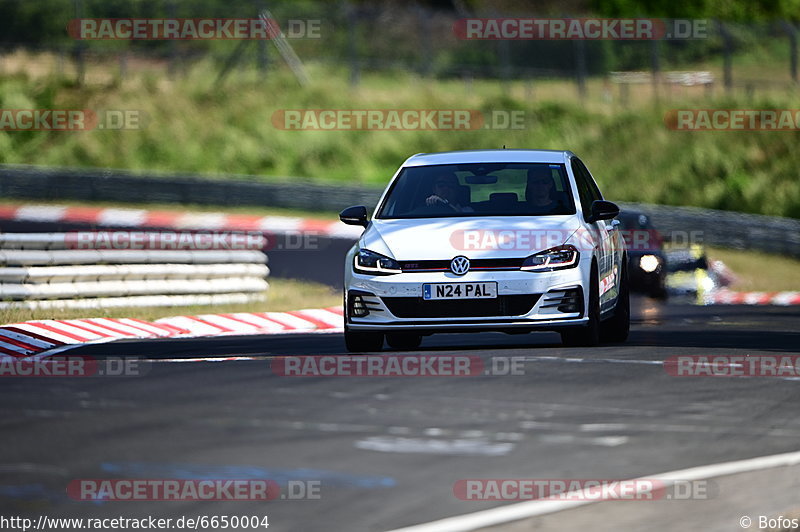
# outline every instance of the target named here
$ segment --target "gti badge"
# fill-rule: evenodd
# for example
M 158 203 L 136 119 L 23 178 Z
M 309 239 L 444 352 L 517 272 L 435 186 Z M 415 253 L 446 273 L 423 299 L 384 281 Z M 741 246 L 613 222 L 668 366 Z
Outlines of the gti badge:
M 469 270 L 470 266 L 470 262 L 468 258 L 464 256 L 458 256 L 453 258 L 450 264 L 450 270 L 455 274 L 460 276 L 466 274 Z

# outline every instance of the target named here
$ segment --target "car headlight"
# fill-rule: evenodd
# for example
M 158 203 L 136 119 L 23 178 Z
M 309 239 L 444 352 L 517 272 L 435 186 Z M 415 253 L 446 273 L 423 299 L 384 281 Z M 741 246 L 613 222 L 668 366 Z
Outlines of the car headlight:
M 361 249 L 356 253 L 354 261 L 354 268 L 356 272 L 377 275 L 388 275 L 402 273 L 399 263 L 393 259 L 365 249 Z
M 654 271 L 658 268 L 660 264 L 660 260 L 656 256 L 647 254 L 649 255 L 644 255 L 640 258 L 639 263 L 640 268 L 645 272 L 649 273 Z
M 520 269 L 524 271 L 550 271 L 571 268 L 577 266 L 580 255 L 578 249 L 571 245 L 561 245 L 538 253 L 525 259 Z

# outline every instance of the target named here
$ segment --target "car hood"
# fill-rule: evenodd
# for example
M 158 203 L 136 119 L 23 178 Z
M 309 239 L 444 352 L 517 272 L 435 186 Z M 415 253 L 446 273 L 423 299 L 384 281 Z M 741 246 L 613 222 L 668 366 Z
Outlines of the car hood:
M 558 216 L 520 217 L 486 217 L 373 220 L 359 241 L 360 247 L 400 260 L 448 260 L 457 255 L 464 255 L 470 258 L 515 258 L 524 257 L 545 249 L 562 244 L 579 228 L 579 222 L 574 215 Z

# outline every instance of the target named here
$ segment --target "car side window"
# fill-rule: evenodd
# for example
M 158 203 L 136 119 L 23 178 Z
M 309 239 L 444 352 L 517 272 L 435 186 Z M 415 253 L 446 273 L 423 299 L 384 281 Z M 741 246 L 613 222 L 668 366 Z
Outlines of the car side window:
M 571 167 L 574 175 L 581 204 L 582 211 L 584 215 L 584 218 L 588 217 L 591 211 L 591 204 L 593 200 L 591 190 L 587 181 L 579 160 L 577 158 L 573 158 L 571 162 Z
M 572 158 L 572 168 L 575 175 L 578 186 L 578 191 L 582 206 L 582 210 L 585 218 L 589 216 L 591 212 L 591 204 L 596 200 L 602 200 L 603 198 L 594 180 L 586 167 L 578 158 Z
M 587 183 L 589 187 L 593 200 L 602 200 L 603 197 L 600 191 L 590 173 L 584 164 L 580 160 L 576 160 L 581 170 L 585 177 Z

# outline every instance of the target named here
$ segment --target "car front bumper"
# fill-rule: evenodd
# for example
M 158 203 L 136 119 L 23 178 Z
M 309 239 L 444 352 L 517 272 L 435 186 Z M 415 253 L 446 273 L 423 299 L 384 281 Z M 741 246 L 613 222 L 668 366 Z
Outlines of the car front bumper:
M 421 333 L 430 332 L 500 331 L 549 330 L 585 324 L 584 268 L 579 267 L 549 272 L 507 271 L 471 271 L 461 277 L 448 272 L 404 273 L 388 276 L 372 276 L 349 272 L 346 281 L 346 305 L 347 327 L 352 330 L 414 330 Z M 430 301 L 423 299 L 423 283 L 463 283 L 467 282 L 497 282 L 497 299 L 467 299 Z M 354 312 L 353 304 L 360 299 L 360 307 L 366 307 L 367 315 L 360 316 L 364 308 Z

